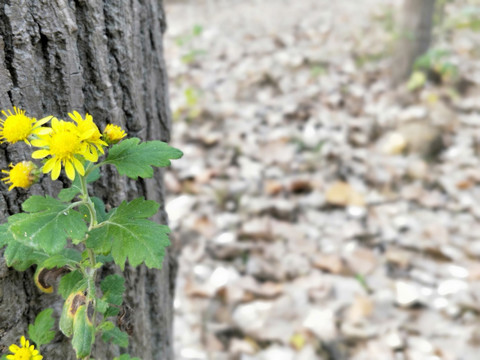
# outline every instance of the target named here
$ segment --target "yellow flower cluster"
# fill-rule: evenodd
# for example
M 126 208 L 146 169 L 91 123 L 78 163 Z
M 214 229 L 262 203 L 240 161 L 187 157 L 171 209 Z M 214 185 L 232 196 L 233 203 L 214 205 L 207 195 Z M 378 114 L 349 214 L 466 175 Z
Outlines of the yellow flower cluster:
M 50 116 L 38 120 L 25 115 L 25 111 L 14 107 L 14 111 L 2 112 L 5 118 L 0 120 L 0 143 L 7 142 L 12 144 L 21 141 L 38 148 L 32 155 L 32 159 L 45 159 L 41 172 L 46 173 L 51 173 L 52 180 L 56 180 L 59 176 L 63 167 L 68 178 L 74 181 L 76 173 L 83 176 L 85 172 L 84 162 L 97 162 L 100 155 L 105 153 L 104 147 L 118 142 L 127 134 L 118 126 L 108 123 L 102 135 L 93 120 L 92 116 L 87 113 L 84 118 L 76 111 L 68 114 L 73 121 L 66 121 Z M 15 165 L 10 164 L 11 170 L 1 170 L 8 175 L 1 180 L 10 185 L 9 190 L 18 187 L 27 188 L 38 180 L 38 172 L 36 166 L 31 162 L 24 161 Z M 51 121 L 50 127 L 43 127 L 49 121 Z
M 35 349 L 34 345 L 30 345 L 29 339 L 27 341 L 23 335 L 20 339 L 21 347 L 15 344 L 10 345 L 9 349 L 13 354 L 8 355 L 5 357 L 9 360 L 42 360 L 43 356 L 39 352 L 39 351 Z

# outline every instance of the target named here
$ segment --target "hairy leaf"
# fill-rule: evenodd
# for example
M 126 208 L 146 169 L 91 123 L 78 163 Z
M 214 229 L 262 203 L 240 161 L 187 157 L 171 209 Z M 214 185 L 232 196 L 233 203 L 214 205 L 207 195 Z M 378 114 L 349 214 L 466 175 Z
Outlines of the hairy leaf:
M 125 279 L 119 275 L 113 274 L 114 275 L 109 275 L 103 279 L 100 285 L 103 295 L 102 299 L 108 303 L 120 306 L 122 303 L 123 294 L 125 290 L 124 282 L 125 284 Z
M 123 354 L 118 357 L 115 357 L 114 360 L 141 360 L 141 359 L 137 357 L 132 358 L 129 354 Z
M 51 330 L 55 323 L 55 319 L 52 317 L 53 309 L 47 308 L 38 314 L 35 320 L 34 324 L 30 324 L 28 327 L 28 335 L 31 340 L 39 347 L 42 345 L 47 344 L 51 342 L 55 336 L 55 331 Z
M 140 139 L 136 138 L 130 138 L 115 145 L 111 148 L 107 157 L 103 163 L 115 165 L 119 173 L 133 179 L 137 179 L 138 177 L 149 178 L 153 176 L 153 171 L 152 166 L 163 167 L 170 165 L 170 159 L 179 159 L 183 154 L 180 150 L 176 149 L 161 141 L 149 141 L 140 143 Z
M 95 338 L 95 330 L 94 326 L 90 320 L 89 315 L 87 309 L 87 305 L 81 305 L 78 309 L 75 315 L 73 325 L 73 332 L 72 345 L 76 352 L 77 358 L 83 358 L 89 355 L 91 351 L 91 348 Z
M 67 265 L 73 267 L 77 265 L 81 260 L 81 255 L 78 250 L 69 248 L 65 248 L 58 254 L 53 255 L 44 261 L 40 266 L 49 269 L 51 269 L 55 267 L 60 268 Z
M 102 340 L 105 342 L 111 342 L 115 344 L 125 348 L 128 347 L 128 337 L 127 333 L 121 331 L 118 327 L 114 327 L 113 329 L 109 330 L 103 332 L 102 336 Z
M 17 241 L 16 237 L 11 232 L 9 228 L 9 224 L 2 224 L 0 227 L 0 248 L 7 245 L 4 255 L 7 265 L 21 271 L 25 270 L 34 264 L 40 264 L 48 258 L 48 254 L 43 251 L 31 246 L 26 245 Z
M 148 268 L 161 268 L 163 259 L 165 253 L 165 249 L 170 243 L 168 238 L 169 228 L 146 219 L 156 213 L 159 205 L 153 201 L 147 201 L 142 198 L 138 198 L 129 203 L 123 201 L 118 208 L 111 212 L 106 220 L 97 227 L 90 231 L 89 236 L 86 241 L 87 247 L 93 248 L 99 253 L 107 254 L 110 250 L 115 263 L 120 266 L 123 271 L 127 257 L 133 268 L 144 262 Z
M 65 275 L 61 279 L 59 283 L 58 293 L 66 300 L 71 293 L 85 290 L 87 286 L 87 279 L 83 277 L 82 273 L 79 271 L 74 271 L 70 273 Z
M 28 213 L 22 213 L 13 215 L 8 219 L 9 230 L 16 240 L 23 244 L 37 249 L 41 249 L 50 254 L 58 253 L 65 247 L 67 238 L 83 238 L 87 228 L 81 214 L 69 208 L 69 204 L 63 203 L 51 197 L 33 196 L 24 202 L 22 208 Z

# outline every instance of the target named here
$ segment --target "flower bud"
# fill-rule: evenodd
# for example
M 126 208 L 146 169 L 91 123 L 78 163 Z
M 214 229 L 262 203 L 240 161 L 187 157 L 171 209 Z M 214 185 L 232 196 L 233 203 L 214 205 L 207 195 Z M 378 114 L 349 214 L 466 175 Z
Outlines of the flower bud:
M 105 128 L 103 132 L 103 139 L 110 145 L 118 143 L 119 141 L 127 135 L 123 129 L 119 126 L 111 124 L 108 124 Z

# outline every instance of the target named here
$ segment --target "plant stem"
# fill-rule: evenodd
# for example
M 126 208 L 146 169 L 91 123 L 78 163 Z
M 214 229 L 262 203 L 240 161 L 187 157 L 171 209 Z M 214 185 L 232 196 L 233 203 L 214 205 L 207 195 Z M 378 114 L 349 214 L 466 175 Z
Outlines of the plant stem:
M 96 322 L 95 286 L 97 269 L 96 257 L 93 249 L 86 248 L 88 255 L 89 259 L 91 268 L 86 271 L 85 272 L 88 278 L 87 293 L 87 297 L 92 300 L 94 308 L 94 312 L 92 321 L 94 325 Z M 98 224 L 96 212 L 95 207 L 88 193 L 87 182 L 87 177 L 92 168 L 90 167 L 84 176 L 80 176 L 81 189 L 82 197 L 81 195 L 82 202 L 87 208 L 89 212 L 90 216 L 89 231 Z M 90 360 L 90 354 L 82 359 L 84 360 Z

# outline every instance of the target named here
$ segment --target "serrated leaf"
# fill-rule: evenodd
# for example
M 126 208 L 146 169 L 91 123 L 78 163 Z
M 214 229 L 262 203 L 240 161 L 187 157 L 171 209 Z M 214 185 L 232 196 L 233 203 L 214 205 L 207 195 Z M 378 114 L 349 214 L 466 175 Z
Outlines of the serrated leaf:
M 47 344 L 51 342 L 55 336 L 55 331 L 51 330 L 55 323 L 55 319 L 52 317 L 53 309 L 47 308 L 38 314 L 33 324 L 28 325 L 28 335 L 31 340 L 39 347 L 42 345 Z
M 129 354 L 123 354 L 118 357 L 115 357 L 114 360 L 141 360 L 141 359 L 137 357 L 131 358 Z
M 115 324 L 109 321 L 104 321 L 106 322 L 102 322 L 97 328 L 97 331 L 101 331 L 103 332 L 113 330 L 115 328 Z
M 113 257 L 109 254 L 107 255 L 98 255 L 96 259 L 98 263 L 106 264 L 112 262 L 113 262 Z
M 73 182 L 71 186 L 71 187 L 63 189 L 59 192 L 58 197 L 61 201 L 68 202 L 69 202 L 73 199 L 74 199 L 77 194 L 81 193 L 81 186 L 80 177 L 76 177 Z M 95 181 L 99 179 L 100 177 L 100 171 L 97 167 L 88 175 L 87 179 L 87 183 L 90 183 Z
M 104 314 L 104 318 L 113 317 L 118 315 L 120 311 L 120 308 L 118 307 L 113 306 L 109 306 L 105 312 Z
M 32 265 L 35 264 L 40 264 L 48 258 L 48 254 L 43 251 L 19 242 L 17 241 L 15 236 L 11 232 L 9 228 L 9 223 L 0 225 L 0 248 L 7 245 L 4 255 L 7 265 L 14 268 L 19 271 L 24 271 Z
M 103 332 L 102 336 L 102 340 L 107 343 L 107 342 L 111 342 L 115 344 L 125 348 L 128 347 L 128 335 L 124 332 L 121 331 L 118 327 L 114 327 L 113 329 L 106 331 Z
M 4 253 L 7 265 L 19 271 L 24 271 L 34 264 L 40 264 L 48 258 L 48 254 L 40 250 L 37 250 L 23 244 L 14 241 L 8 245 Z
M 91 348 L 95 338 L 95 330 L 93 324 L 89 321 L 87 311 L 87 305 L 83 305 L 78 308 L 74 318 L 72 345 L 76 352 L 77 358 L 83 358 L 89 355 L 91 351 Z
M 60 268 L 67 265 L 71 267 L 75 267 L 81 260 L 81 255 L 79 251 L 74 249 L 67 248 L 63 249 L 61 253 L 53 255 L 44 261 L 40 266 L 49 269 L 51 269 L 55 267 Z
M 100 198 L 96 197 L 92 197 L 91 199 L 94 205 L 97 217 L 97 221 L 100 222 L 104 221 L 107 217 L 107 214 L 105 209 L 105 205 L 104 203 Z
M 65 247 L 67 238 L 82 238 L 87 230 L 86 225 L 82 218 L 81 214 L 74 210 L 69 208 L 69 204 L 63 203 L 51 197 L 33 196 L 24 202 L 22 208 L 28 213 L 23 213 L 12 215 L 8 220 L 9 230 L 16 240 L 33 248 L 41 249 L 52 255 L 59 252 Z
M 99 313 L 104 314 L 105 314 L 108 308 L 109 307 L 107 302 L 99 298 L 97 298 L 96 301 L 96 309 Z
M 169 228 L 146 219 L 156 213 L 159 205 L 153 201 L 147 201 L 142 198 L 138 198 L 129 203 L 124 201 L 119 207 L 110 213 L 108 218 L 96 228 L 90 231 L 89 235 L 86 242 L 87 246 L 94 249 L 98 253 L 106 254 L 111 251 L 114 261 L 123 271 L 127 257 L 133 268 L 144 262 L 148 268 L 161 268 L 163 259 L 165 253 L 165 249 L 170 243 L 168 238 Z
M 102 280 L 100 286 L 103 293 L 102 299 L 108 303 L 120 306 L 123 300 L 123 294 L 125 290 L 125 285 L 124 287 L 125 279 L 117 274 L 109 275 Z
M 66 300 L 71 293 L 85 290 L 87 286 L 87 279 L 83 277 L 82 273 L 77 270 L 63 276 L 59 283 L 58 289 L 58 293 Z
M 176 149 L 161 141 L 149 141 L 140 143 L 140 139 L 136 138 L 130 138 L 115 145 L 111 148 L 107 157 L 104 163 L 115 165 L 119 173 L 133 179 L 137 179 L 138 177 L 149 178 L 153 176 L 153 171 L 152 166 L 163 167 L 170 165 L 170 159 L 179 159 L 183 154 L 180 150 Z

